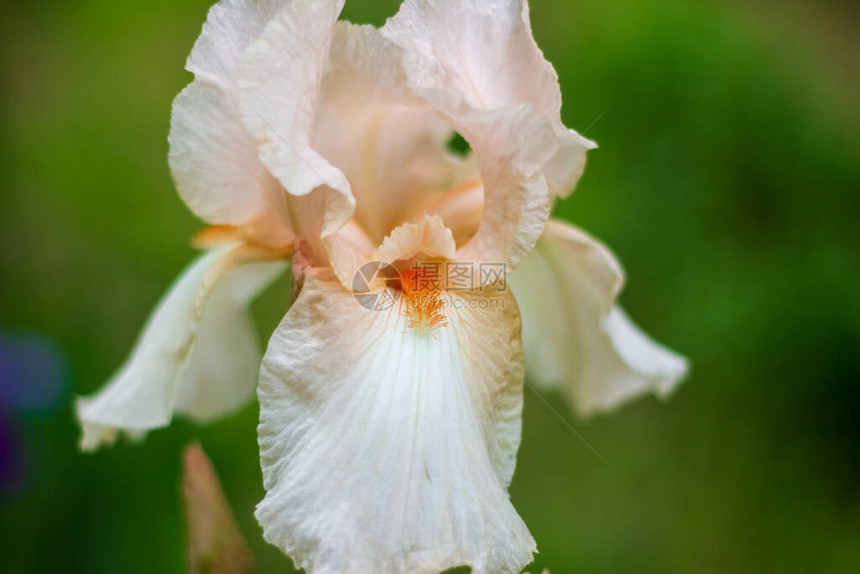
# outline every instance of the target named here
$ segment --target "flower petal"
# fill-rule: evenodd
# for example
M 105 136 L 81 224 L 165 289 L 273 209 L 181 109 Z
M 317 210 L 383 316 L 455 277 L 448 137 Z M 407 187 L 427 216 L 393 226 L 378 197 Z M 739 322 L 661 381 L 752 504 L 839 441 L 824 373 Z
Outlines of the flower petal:
M 328 236 L 344 224 L 353 214 L 355 203 L 349 183 L 341 171 L 320 155 L 312 146 L 321 82 L 328 61 L 335 22 L 343 6 L 343 0 L 294 0 L 271 19 L 260 36 L 246 50 L 243 59 L 239 103 L 242 121 L 255 140 L 261 161 L 289 193 L 295 196 L 305 196 L 319 188 L 325 199 L 318 217 L 322 220 L 322 236 Z
M 446 144 L 453 132 L 449 123 L 410 91 L 402 64 L 403 50 L 380 34 L 375 27 L 338 22 L 333 39 L 330 69 L 323 82 L 319 114 L 315 128 L 315 148 L 347 176 L 356 199 L 356 217 L 377 244 L 395 227 L 423 211 L 426 205 L 450 187 L 462 162 L 447 150 Z
M 381 260 L 391 263 L 399 259 L 406 259 L 411 258 L 421 253 L 431 257 L 439 257 L 450 259 L 454 257 L 456 247 L 451 230 L 445 226 L 441 217 L 437 215 L 425 215 L 424 219 L 418 223 L 406 223 L 393 230 L 390 235 L 386 237 L 378 251 Z
M 210 223 L 248 226 L 260 240 L 273 244 L 291 244 L 294 235 L 286 208 L 283 188 L 264 168 L 251 138 L 240 121 L 238 106 L 239 65 L 245 49 L 285 1 L 259 2 L 244 0 L 223 0 L 211 9 L 200 37 L 195 44 L 186 66 L 197 78 L 175 99 L 171 122 L 169 162 L 179 193 L 192 211 Z
M 201 34 L 194 46 L 185 67 L 198 78 L 220 86 L 225 92 L 235 95 L 241 68 L 241 61 L 245 50 L 260 34 L 268 23 L 290 0 L 221 0 L 210 9 Z
M 485 204 L 481 222 L 474 237 L 457 256 L 461 260 L 506 263 L 512 267 L 530 250 L 539 237 L 549 213 L 551 194 L 561 193 L 559 186 L 571 185 L 581 172 L 585 149 L 594 145 L 586 140 L 576 139 L 560 122 L 560 93 L 555 72 L 544 59 L 531 34 L 527 7 L 517 0 L 489 0 L 485 2 L 406 0 L 397 15 L 387 22 L 382 33 L 406 50 L 406 67 L 412 88 L 445 115 L 470 144 L 478 159 L 483 181 Z
M 557 222 L 550 222 L 535 249 L 509 276 L 509 282 L 522 312 L 523 334 L 527 371 L 530 379 L 544 387 L 561 387 L 581 414 L 611 410 L 644 393 L 652 392 L 662 397 L 668 394 L 684 376 L 687 370 L 686 360 L 651 340 L 634 326 L 615 302 L 622 283 L 621 269 L 614 257 L 604 246 L 576 228 Z
M 342 282 L 345 287 L 351 286 L 354 275 L 363 264 L 369 261 L 371 256 L 378 249 L 376 245 L 355 219 L 351 219 L 338 231 L 326 238 L 324 245 L 333 271 Z
M 250 300 L 287 268 L 284 262 L 256 262 L 231 271 L 233 265 L 225 265 L 236 252 L 236 244 L 203 254 L 183 273 L 151 315 L 129 359 L 107 385 L 94 396 L 77 400 L 77 411 L 83 430 L 81 445 L 83 450 L 95 450 L 104 443 L 113 443 L 120 430 L 132 436 L 142 436 L 145 432 L 169 424 L 174 409 L 199 420 L 206 420 L 227 414 L 245 402 L 252 394 L 260 358 L 255 330 L 245 308 Z
M 452 232 L 456 245 L 465 245 L 474 235 L 481 222 L 484 200 L 483 186 L 479 177 L 465 181 L 451 190 L 437 202 L 429 207 L 427 211 L 440 216 L 445 224 Z
M 385 24 L 383 33 L 408 50 L 410 58 L 410 74 L 420 86 L 452 90 L 460 94 L 470 107 L 478 109 L 493 109 L 526 105 L 550 119 L 558 121 L 561 105 L 561 95 L 555 70 L 543 57 L 531 34 L 527 4 L 519 0 L 484 0 L 480 2 L 463 2 L 456 0 L 405 0 L 397 14 Z
M 447 116 L 476 152 L 484 181 L 486 204 L 483 221 L 473 241 L 461 255 L 462 259 L 504 262 L 512 267 L 529 251 L 539 236 L 549 211 L 542 194 L 565 195 L 570 192 L 584 169 L 585 152 L 596 145 L 564 127 L 560 119 L 561 96 L 556 73 L 538 48 L 531 33 L 527 3 L 519 0 L 489 0 L 476 2 L 405 0 L 398 14 L 386 23 L 382 33 L 406 49 L 406 68 L 414 89 Z
M 384 311 L 367 311 L 328 271 L 316 269 L 308 274 L 301 294 L 273 336 L 264 359 L 258 392 L 261 409 L 259 437 L 266 495 L 256 511 L 266 538 L 290 555 L 299 567 L 315 573 L 433 573 L 467 563 L 475 573 L 518 573 L 531 559 L 535 544 L 507 498 L 506 488 L 512 476 L 519 439 L 522 401 L 522 374 L 518 311 L 508 292 L 499 294 L 504 308 L 470 308 L 485 297 L 466 293 L 453 296 L 446 311 L 449 324 L 429 333 L 409 329 L 400 303 Z

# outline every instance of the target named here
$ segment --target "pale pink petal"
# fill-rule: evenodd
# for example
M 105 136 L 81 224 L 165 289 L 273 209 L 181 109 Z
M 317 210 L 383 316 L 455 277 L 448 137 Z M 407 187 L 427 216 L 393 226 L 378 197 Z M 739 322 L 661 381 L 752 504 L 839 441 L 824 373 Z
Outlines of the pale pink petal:
M 320 155 L 312 145 L 322 78 L 327 66 L 335 23 L 343 5 L 343 0 L 293 0 L 270 20 L 262 33 L 246 50 L 242 62 L 239 104 L 242 122 L 253 137 L 263 163 L 288 192 L 295 196 L 304 196 L 315 192 L 324 198 L 320 212 L 312 215 L 323 220 L 321 235 L 326 236 L 334 232 L 352 216 L 355 203 L 349 184 L 342 172 Z
M 251 138 L 240 121 L 238 106 L 239 63 L 246 48 L 284 1 L 259 2 L 248 0 L 223 0 L 210 10 L 208 19 L 187 63 L 187 69 L 195 74 L 195 80 L 175 99 L 171 121 L 169 162 L 179 193 L 192 211 L 209 223 L 253 226 L 256 236 L 261 240 L 275 244 L 290 244 L 294 236 L 289 220 L 282 187 L 264 168 Z
M 335 274 L 339 277 L 345 287 L 350 288 L 353 278 L 360 267 L 372 259 L 372 255 L 377 249 L 377 244 L 372 241 L 366 231 L 353 219 L 348 222 L 338 231 L 326 238 L 325 244 L 328 254 L 328 258 Z
M 530 380 L 546 388 L 560 388 L 581 415 L 612 410 L 641 395 L 650 392 L 662 397 L 667 395 L 687 373 L 686 359 L 654 342 L 632 324 L 615 302 L 622 283 L 621 269 L 614 257 L 604 246 L 576 228 L 557 222 L 551 222 L 535 248 L 507 278 L 522 312 L 523 334 L 527 370 Z
M 477 2 L 406 0 L 397 15 L 386 23 L 382 33 L 406 49 L 406 66 L 413 88 L 449 118 L 456 129 L 468 140 L 480 161 L 487 203 L 482 224 L 471 246 L 462 255 L 463 259 L 505 262 L 512 266 L 531 248 L 539 235 L 548 209 L 536 209 L 541 194 L 565 195 L 572 190 L 584 167 L 585 152 L 595 145 L 562 125 L 560 118 L 561 97 L 556 73 L 540 52 L 531 33 L 527 3 L 517 0 L 488 0 Z M 528 201 L 522 199 L 523 194 L 536 197 Z M 507 250 L 492 248 L 501 245 Z
M 428 207 L 427 212 L 441 216 L 446 227 L 450 228 L 457 245 L 464 245 L 473 237 L 479 226 L 482 216 L 484 200 L 483 186 L 479 177 L 465 182 L 451 190 L 437 202 Z
M 411 62 L 410 73 L 419 85 L 432 88 L 454 90 L 462 96 L 471 108 L 490 109 L 527 105 L 549 119 L 557 121 L 562 106 L 557 74 L 541 53 L 532 36 L 526 3 L 519 0 L 484 0 L 480 2 L 464 2 L 456 0 L 405 0 L 396 16 L 390 19 L 383 28 L 383 33 L 407 49 Z
M 534 245 L 541 233 L 550 212 L 551 200 L 546 179 L 542 174 L 543 168 L 551 158 L 554 148 L 552 131 L 546 123 L 527 108 L 523 106 L 506 110 L 473 110 L 462 113 L 454 123 L 458 130 L 470 143 L 476 155 L 481 171 L 484 201 L 480 223 L 472 239 L 458 250 L 457 259 L 477 263 L 481 262 L 502 263 L 512 269 Z
M 543 57 L 532 38 L 526 4 L 512 0 L 489 0 L 485 2 L 406 0 L 397 15 L 386 23 L 383 34 L 405 49 L 406 67 L 412 88 L 448 118 L 454 127 L 469 142 L 477 157 L 482 176 L 485 202 L 481 222 L 472 240 L 458 253 L 458 260 L 504 263 L 512 268 L 533 247 L 548 216 L 552 195 L 565 191 L 558 186 L 571 186 L 582 170 L 584 153 L 591 143 L 574 137 L 560 122 L 560 95 L 556 74 Z
M 315 148 L 347 176 L 356 199 L 356 217 L 377 244 L 396 226 L 421 213 L 427 204 L 451 186 L 463 162 L 448 151 L 446 145 L 453 132 L 449 123 L 409 90 L 402 66 L 402 49 L 382 36 L 376 28 L 340 22 L 336 27 L 331 55 L 330 71 L 324 79 L 314 138 Z
M 258 37 L 272 17 L 287 4 L 290 0 L 221 0 L 210 9 L 200 36 L 194 46 L 185 67 L 198 78 L 219 86 L 228 94 L 235 96 L 238 85 L 242 59 L 245 49 Z
M 500 293 L 501 308 L 469 308 L 482 295 L 456 294 L 447 310 L 448 325 L 428 332 L 410 329 L 401 303 L 381 312 L 365 309 L 332 275 L 317 269 L 307 276 L 302 292 L 271 339 L 261 371 L 259 438 L 266 496 L 256 511 L 266 538 L 290 555 L 298 566 L 314 573 L 367 574 L 434 574 L 458 565 L 470 565 L 475 574 L 518 573 L 531 559 L 535 544 L 510 502 L 505 489 L 511 480 L 520 433 L 522 368 L 518 313 L 509 293 Z

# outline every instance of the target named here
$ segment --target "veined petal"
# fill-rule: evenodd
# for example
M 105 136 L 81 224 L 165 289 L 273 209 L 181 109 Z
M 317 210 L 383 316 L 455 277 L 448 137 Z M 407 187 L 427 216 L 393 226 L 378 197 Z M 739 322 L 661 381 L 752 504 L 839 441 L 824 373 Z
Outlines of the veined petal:
M 103 389 L 93 396 L 77 400 L 77 411 L 82 427 L 82 450 L 95 450 L 104 443 L 113 443 L 120 430 L 132 436 L 141 436 L 149 430 L 167 425 L 175 409 L 201 421 L 223 416 L 242 405 L 252 394 L 260 358 L 256 333 L 246 308 L 251 299 L 287 267 L 280 261 L 250 263 L 236 269 L 232 263 L 239 248 L 232 244 L 202 255 L 186 269 L 151 315 L 129 359 Z
M 506 263 L 513 268 L 538 239 L 548 216 L 552 196 L 561 192 L 560 186 L 571 186 L 582 170 L 585 149 L 594 145 L 573 135 L 560 122 L 560 93 L 555 72 L 544 59 L 531 34 L 527 6 L 518 0 L 491 0 L 480 2 L 405 0 L 398 14 L 387 22 L 381 33 L 405 49 L 406 68 L 412 88 L 449 119 L 454 127 L 469 142 L 477 157 L 482 175 L 485 202 L 481 222 L 473 238 L 457 256 L 461 260 Z
M 261 409 L 259 438 L 266 496 L 256 511 L 266 539 L 280 547 L 301 567 L 315 574 L 384 574 L 433 573 L 468 563 L 476 574 L 519 572 L 531 559 L 535 543 L 509 501 L 505 490 L 512 476 L 520 434 L 523 372 L 517 308 L 508 292 L 497 294 L 504 304 L 484 308 L 471 302 L 485 300 L 485 296 L 465 293 L 453 296 L 446 310 L 448 325 L 429 332 L 410 329 L 400 304 L 383 311 L 368 311 L 326 270 L 315 269 L 307 275 L 302 292 L 271 339 L 263 364 L 258 392 Z
M 195 74 L 195 80 L 175 99 L 171 121 L 169 163 L 180 195 L 192 211 L 210 223 L 246 226 L 260 240 L 271 244 L 290 245 L 295 234 L 290 225 L 283 188 L 266 170 L 260 161 L 252 139 L 240 121 L 238 105 L 238 83 L 241 58 L 249 43 L 262 32 L 264 26 L 285 1 L 222 0 L 210 10 L 208 18 L 188 60 L 187 69 Z
M 290 0 L 221 0 L 210 9 L 200 36 L 194 46 L 185 67 L 198 78 L 220 86 L 225 92 L 236 95 L 241 67 L 241 61 L 245 50 L 260 34 L 266 25 Z
M 416 83 L 421 86 L 452 90 L 461 95 L 471 108 L 490 109 L 527 105 L 550 119 L 558 119 L 561 106 L 561 96 L 557 75 L 551 65 L 544 58 L 531 33 L 527 4 L 520 0 L 485 0 L 481 2 L 464 2 L 456 0 L 405 0 L 398 13 L 385 24 L 383 33 L 408 50 L 410 62 L 409 72 Z
M 528 183 L 524 187 L 533 193 L 540 193 L 543 187 L 531 181 L 540 179 L 552 195 L 566 195 L 572 191 L 584 168 L 585 152 L 597 145 L 563 126 L 560 118 L 561 98 L 557 75 L 536 44 L 532 35 L 527 2 L 520 0 L 489 0 L 477 2 L 405 0 L 398 14 L 386 23 L 382 32 L 407 51 L 406 66 L 411 82 L 419 93 L 453 120 L 456 129 L 463 134 L 480 157 L 482 147 L 485 154 L 501 155 L 516 149 L 498 145 L 498 136 L 487 138 L 489 147 L 466 132 L 481 129 L 464 116 L 479 110 L 513 110 L 525 106 L 543 120 L 551 131 L 548 142 L 541 144 L 551 153 L 540 158 L 542 162 L 537 173 L 522 172 L 520 177 Z M 524 193 L 518 186 L 496 190 L 486 185 L 487 195 Z M 520 134 L 512 132 L 518 145 L 534 135 L 527 131 Z M 532 155 L 528 149 L 521 149 L 507 161 L 515 163 L 517 157 Z M 538 236 L 523 239 L 524 251 L 529 250 Z M 497 179 L 487 167 L 482 165 L 484 179 Z M 507 263 L 514 264 L 523 253 L 518 248 Z
M 524 346 L 528 376 L 537 384 L 550 388 L 561 388 L 581 415 L 611 410 L 648 391 L 665 397 L 683 378 L 687 370 L 686 359 L 659 345 L 635 327 L 615 302 L 622 283 L 621 267 L 607 248 L 576 228 L 557 222 L 550 222 L 536 247 L 507 278 L 522 312 Z
M 410 90 L 402 62 L 403 50 L 380 34 L 375 27 L 338 22 L 334 34 L 329 72 L 324 78 L 314 140 L 315 148 L 347 176 L 356 199 L 356 217 L 377 244 L 395 227 L 415 215 L 420 215 L 427 204 L 451 186 L 463 161 L 449 152 L 445 146 L 453 131 L 450 124 Z
M 355 203 L 349 183 L 343 173 L 320 155 L 312 145 L 322 79 L 329 57 L 335 23 L 343 5 L 343 0 L 292 0 L 266 26 L 261 35 L 248 48 L 243 56 L 239 104 L 242 122 L 255 140 L 261 161 L 289 193 L 295 196 L 305 196 L 317 190 L 325 197 L 321 213 L 316 214 L 322 221 L 322 236 L 328 236 L 342 226 L 353 214 Z
M 240 122 L 235 102 L 219 87 L 207 82 L 194 81 L 174 101 L 171 127 L 169 161 L 177 189 L 188 206 L 196 215 L 211 223 L 244 226 L 253 232 L 257 239 L 273 245 L 290 245 L 295 235 L 290 223 L 284 190 L 262 165 L 252 140 Z

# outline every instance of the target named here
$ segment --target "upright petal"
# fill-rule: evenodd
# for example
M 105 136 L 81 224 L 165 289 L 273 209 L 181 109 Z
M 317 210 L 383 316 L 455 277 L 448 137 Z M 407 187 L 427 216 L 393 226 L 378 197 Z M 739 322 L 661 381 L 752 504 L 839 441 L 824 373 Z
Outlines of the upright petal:
M 114 443 L 119 430 L 135 437 L 170 423 L 174 409 L 199 420 L 206 420 L 227 414 L 241 405 L 252 395 L 260 359 L 256 333 L 246 308 L 248 303 L 287 266 L 282 262 L 253 262 L 235 269 L 236 245 L 231 244 L 202 255 L 183 273 L 151 315 L 130 357 L 106 386 L 94 396 L 77 400 L 77 410 L 83 432 L 80 446 L 85 450 L 95 450 L 104 443 Z
M 584 165 L 586 151 L 597 145 L 563 126 L 560 116 L 561 94 L 556 71 L 543 56 L 532 35 L 527 0 L 485 0 L 481 2 L 406 0 L 397 15 L 385 25 L 385 33 L 409 48 L 412 76 L 419 85 L 444 90 L 452 90 L 462 96 L 471 107 L 482 109 L 495 109 L 525 105 L 541 114 L 552 126 L 558 141 L 557 154 L 547 170 L 553 192 L 562 195 L 572 191 Z
M 405 0 L 398 14 L 385 25 L 382 33 L 405 49 L 408 74 L 414 89 L 450 119 L 455 127 L 469 142 L 478 157 L 484 182 L 486 204 L 483 221 L 463 258 L 491 260 L 515 265 L 537 240 L 548 212 L 546 193 L 561 194 L 571 190 L 583 167 L 585 151 L 595 145 L 562 126 L 560 119 L 561 98 L 556 75 L 550 64 L 544 59 L 531 34 L 527 5 L 519 0 L 492 0 L 476 2 Z
M 273 336 L 264 359 L 258 393 L 261 407 L 259 438 L 266 496 L 256 510 L 266 538 L 290 555 L 298 566 L 316 574 L 379 574 L 434 573 L 467 563 L 476 574 L 519 572 L 531 559 L 535 544 L 507 497 L 506 489 L 513 472 L 520 433 L 523 376 L 518 311 L 509 293 L 497 294 L 502 304 L 481 306 L 484 296 L 465 293 L 453 296 L 446 310 L 448 325 L 429 332 L 409 329 L 400 304 L 383 311 L 368 311 L 328 272 L 316 269 L 307 276 L 301 294 Z
M 332 47 L 330 69 L 323 82 L 320 108 L 315 131 L 315 148 L 343 171 L 349 180 L 356 199 L 356 217 L 378 245 L 389 231 L 414 215 L 420 215 L 427 205 L 452 185 L 462 161 L 447 150 L 446 144 L 453 132 L 450 124 L 410 90 L 402 62 L 403 50 L 380 34 L 376 28 L 339 22 L 336 28 Z
M 195 74 L 195 80 L 175 99 L 171 121 L 169 162 L 179 193 L 192 211 L 205 220 L 213 223 L 245 226 L 261 240 L 273 244 L 290 244 L 295 234 L 290 225 L 283 189 L 277 180 L 270 175 L 260 161 L 255 145 L 240 120 L 238 105 L 238 84 L 241 59 L 247 46 L 262 32 L 264 26 L 286 1 L 223 0 L 210 10 L 208 18 L 188 60 L 187 69 Z
M 524 345 L 528 377 L 541 386 L 561 388 L 581 414 L 611 410 L 644 393 L 652 392 L 661 397 L 671 392 L 687 371 L 687 360 L 653 341 L 633 324 L 615 302 L 622 283 L 621 269 L 614 257 L 605 247 L 576 228 L 551 220 L 535 249 L 508 278 L 522 313 Z
M 266 24 L 291 0 L 221 0 L 210 9 L 200 36 L 194 46 L 185 67 L 199 79 L 221 86 L 228 94 L 235 95 L 237 91 L 242 59 L 245 49 L 261 34 Z
M 328 62 L 335 22 L 343 6 L 343 0 L 292 0 L 268 23 L 262 33 L 246 50 L 243 58 L 239 100 L 242 122 L 255 140 L 261 161 L 289 193 L 295 196 L 305 196 L 317 190 L 326 198 L 318 215 L 322 220 L 322 235 L 327 236 L 335 232 L 353 215 L 355 203 L 349 183 L 343 173 L 322 156 L 312 145 L 322 79 Z
M 478 109 L 494 109 L 527 105 L 550 120 L 558 121 L 561 105 L 561 97 L 557 75 L 551 65 L 544 58 L 531 33 L 527 4 L 520 0 L 485 0 L 481 2 L 464 2 L 456 0 L 405 0 L 396 16 L 389 20 L 383 28 L 383 33 L 408 50 L 410 62 L 409 72 L 419 86 L 451 90 L 461 96 L 470 107 Z
M 549 215 L 551 204 L 546 178 L 540 173 L 553 154 L 552 133 L 547 124 L 526 107 L 520 107 L 509 110 L 475 111 L 463 114 L 455 126 L 470 143 L 477 157 L 482 179 L 483 203 L 479 225 L 469 242 L 458 249 L 457 259 L 477 263 L 481 262 L 504 263 L 512 270 L 533 247 L 540 235 Z

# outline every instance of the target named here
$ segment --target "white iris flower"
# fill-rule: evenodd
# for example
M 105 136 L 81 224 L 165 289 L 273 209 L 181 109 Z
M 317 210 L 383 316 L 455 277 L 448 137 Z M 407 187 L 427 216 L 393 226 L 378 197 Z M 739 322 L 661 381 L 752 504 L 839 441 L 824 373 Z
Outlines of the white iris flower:
M 180 195 L 198 216 L 215 226 L 200 238 L 209 249 L 185 271 L 152 315 L 128 362 L 99 394 L 79 401 L 83 449 L 92 450 L 123 432 L 134 437 L 169 423 L 174 411 L 207 421 L 239 408 L 257 388 L 261 412 L 259 440 L 266 495 L 256 511 L 266 537 L 312 574 L 429 573 L 469 564 L 475 573 L 518 572 L 531 561 L 536 544 L 507 497 L 520 438 L 524 372 L 540 385 L 561 387 L 581 413 L 610 409 L 643 392 L 669 393 L 686 372 L 685 360 L 646 338 L 614 303 L 623 277 L 611 252 L 581 231 L 547 219 L 554 199 L 572 192 L 593 143 L 561 125 L 558 78 L 533 41 L 526 3 L 515 0 L 407 0 L 382 29 L 337 22 L 342 0 L 223 0 L 213 8 L 186 65 L 196 78 L 174 101 L 169 160 Z M 270 340 L 261 364 L 247 304 L 291 264 L 297 298 Z M 355 292 L 355 275 L 375 260 L 402 272 L 401 284 L 372 279 L 369 293 L 390 295 L 371 310 Z M 418 287 L 408 284 L 428 264 L 467 270 L 456 288 L 445 280 Z M 471 145 L 465 158 L 452 153 L 445 145 L 456 131 Z M 515 269 L 508 284 L 482 269 Z

